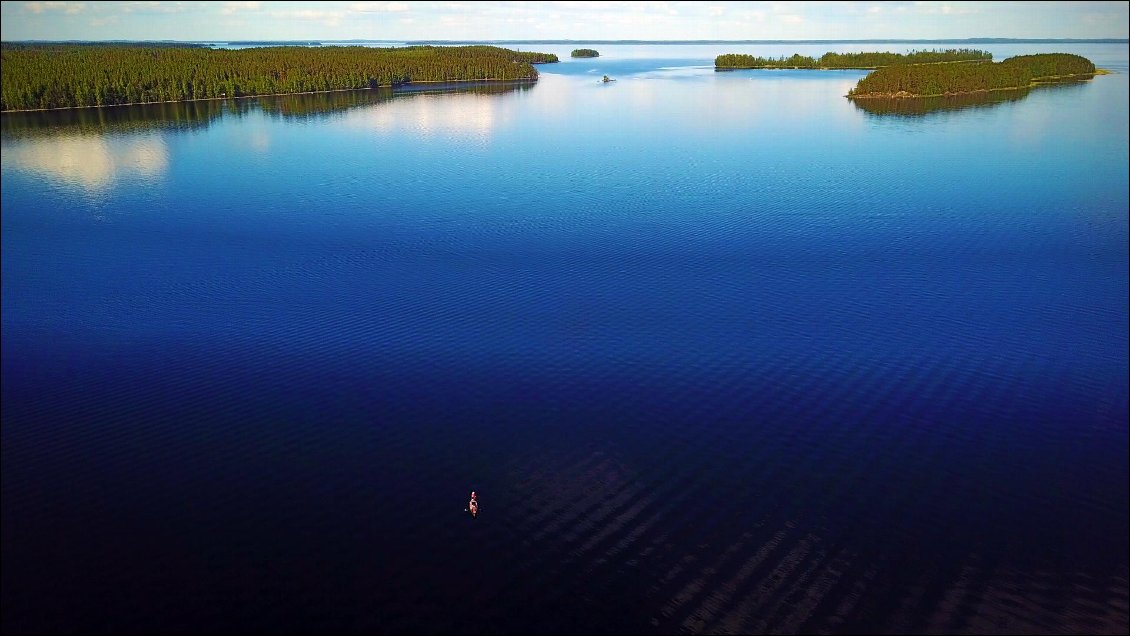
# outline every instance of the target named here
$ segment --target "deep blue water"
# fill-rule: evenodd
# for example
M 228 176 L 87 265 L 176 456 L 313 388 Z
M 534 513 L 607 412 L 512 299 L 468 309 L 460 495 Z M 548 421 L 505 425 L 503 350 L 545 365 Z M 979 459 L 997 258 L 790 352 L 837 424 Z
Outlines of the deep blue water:
M 1128 621 L 1128 45 L 984 45 L 997 57 L 1054 50 L 1080 53 L 1118 73 L 993 103 L 915 113 L 868 112 L 842 97 L 864 72 L 751 71 L 714 73 L 711 58 L 721 52 L 822 54 L 828 45 L 600 45 L 598 60 L 569 60 L 573 45 L 528 46 L 560 54 L 535 85 L 259 99 L 2 117 L 2 617 L 4 632 L 293 631 L 580 633 L 1126 633 Z M 483 510 L 476 521 L 463 512 L 469 490 L 479 490 Z M 907 50 L 921 45 L 841 45 L 836 50 Z

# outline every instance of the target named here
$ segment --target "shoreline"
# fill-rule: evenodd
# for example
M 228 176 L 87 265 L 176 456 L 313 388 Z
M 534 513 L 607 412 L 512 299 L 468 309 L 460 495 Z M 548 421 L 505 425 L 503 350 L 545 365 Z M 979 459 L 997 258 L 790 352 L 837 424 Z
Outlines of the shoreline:
M 762 65 L 764 66 L 716 66 L 714 70 L 719 71 L 746 70 L 819 70 L 823 71 L 828 70 L 876 70 L 882 68 L 886 68 L 893 65 L 863 67 L 865 66 L 836 67 L 796 66 Z M 981 63 L 991 63 L 991 60 L 955 60 L 953 61 L 931 62 L 916 64 L 920 66 L 940 64 L 958 64 Z
M 1059 76 L 1051 76 L 1034 79 L 1028 85 L 1012 87 L 953 92 L 926 95 L 914 94 L 904 91 L 893 93 L 881 93 L 851 94 L 843 96 L 848 99 L 921 99 L 943 97 L 954 97 L 966 95 L 975 95 L 984 93 L 1016 91 L 1034 88 L 1044 84 L 1054 84 L 1063 80 L 1070 81 L 1089 81 L 1097 75 L 1108 75 L 1113 73 L 1104 69 L 1096 69 L 1096 73 L 1078 74 Z
M 145 102 L 136 102 L 87 106 L 75 106 L 51 108 L 27 109 L 11 109 L 0 111 L 0 115 L 12 113 L 47 112 L 109 108 L 128 106 L 142 106 L 164 104 L 185 104 L 206 101 L 250 99 L 250 98 L 325 94 L 342 92 L 375 90 L 372 86 L 359 88 L 347 88 L 318 91 L 310 91 L 260 94 L 229 97 L 207 97 L 178 100 L 168 100 Z M 376 90 L 384 89 L 395 90 L 399 88 L 414 85 L 433 84 L 486 83 L 496 83 L 500 84 L 513 83 L 522 84 L 527 83 L 531 84 L 536 83 L 538 78 L 530 79 L 473 79 L 451 80 L 413 81 L 387 86 L 376 86 Z

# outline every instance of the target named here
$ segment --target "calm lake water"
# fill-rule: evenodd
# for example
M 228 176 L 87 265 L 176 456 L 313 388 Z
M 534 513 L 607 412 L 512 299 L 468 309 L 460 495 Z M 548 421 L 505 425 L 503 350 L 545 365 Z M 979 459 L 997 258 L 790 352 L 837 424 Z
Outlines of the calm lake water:
M 2 611 L 4 632 L 292 631 L 584 633 L 1126 633 L 1128 626 L 1128 45 L 982 44 L 999 59 L 1020 53 L 1077 52 L 1118 73 L 987 103 L 942 104 L 916 110 L 864 109 L 843 98 L 864 71 L 712 71 L 713 56 L 727 51 L 771 55 L 938 47 L 918 45 L 596 45 L 600 59 L 569 60 L 575 44 L 520 47 L 559 53 L 536 84 L 323 95 L 2 116 Z M 471 488 L 482 495 L 478 520 L 463 512 Z

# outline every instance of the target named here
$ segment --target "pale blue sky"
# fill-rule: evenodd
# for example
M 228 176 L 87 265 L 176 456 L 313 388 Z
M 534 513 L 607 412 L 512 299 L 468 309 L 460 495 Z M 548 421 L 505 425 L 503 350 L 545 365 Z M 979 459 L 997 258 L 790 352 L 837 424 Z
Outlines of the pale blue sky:
M 0 2 L 0 38 L 6 41 L 32 39 L 66 40 L 147 39 L 193 40 L 360 39 L 404 40 L 589 39 L 912 39 L 993 37 L 1026 38 L 1127 38 L 1130 30 L 1130 2 L 726 2 L 709 0 L 690 2 L 478 2 L 463 0 L 440 2 L 258 2 L 148 2 L 52 1 Z

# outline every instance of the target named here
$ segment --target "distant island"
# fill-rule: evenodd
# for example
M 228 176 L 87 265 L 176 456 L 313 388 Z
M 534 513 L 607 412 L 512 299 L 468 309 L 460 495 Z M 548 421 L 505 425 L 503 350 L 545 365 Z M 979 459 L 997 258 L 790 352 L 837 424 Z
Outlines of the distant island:
M 406 44 L 461 44 L 476 43 L 498 45 L 523 45 L 540 44 L 563 45 L 588 44 L 635 44 L 658 45 L 709 44 L 797 45 L 805 44 L 1007 44 L 1042 43 L 1058 44 L 1065 43 L 1130 43 L 1130 39 L 1123 38 L 946 38 L 926 39 L 884 38 L 862 39 L 669 39 L 622 39 L 580 40 L 544 39 L 539 40 L 523 39 L 487 40 L 409 40 Z M 384 42 L 388 40 L 324 40 L 324 42 Z
M 599 57 L 599 52 L 593 49 L 582 48 L 580 49 L 574 49 L 571 53 L 571 57 L 576 58 L 592 58 Z
M 913 51 L 907 54 L 884 52 L 841 53 L 828 52 L 818 58 L 796 54 L 789 57 L 766 58 L 745 54 L 722 54 L 715 58 L 715 70 L 760 69 L 875 69 L 889 66 L 917 64 L 961 62 L 987 62 L 993 60 L 990 52 L 974 49 L 949 49 L 941 51 Z
M 861 79 L 847 95 L 848 99 L 891 98 L 921 98 L 951 96 L 991 91 L 1004 91 L 1025 89 L 1048 82 L 1088 80 L 1101 73 L 1089 59 L 1077 55 L 1056 53 L 1016 56 L 998 63 L 899 65 L 877 69 Z
M 3 50 L 56 48 L 73 46 L 92 47 L 144 47 L 153 48 L 157 47 L 166 48 L 211 48 L 211 44 L 200 42 L 186 42 L 162 40 L 148 41 L 113 40 L 105 41 L 17 41 L 0 43 Z
M 716 57 L 715 69 L 719 71 L 745 69 L 872 69 L 847 95 L 850 99 L 943 97 L 981 92 L 1025 89 L 1047 82 L 1086 80 L 1105 73 L 1086 58 L 1071 54 L 1043 54 L 1016 56 L 997 63 L 992 62 L 992 53 L 975 49 L 950 49 L 946 50 L 914 51 L 904 54 L 886 52 L 828 53 L 818 58 L 796 54 L 790 57 L 766 58 L 743 54 L 723 54 Z
M 379 48 L 356 46 L 315 48 L 287 46 L 258 47 L 234 50 L 170 46 L 4 45 L 0 49 L 0 111 L 89 107 L 374 88 L 425 82 L 494 81 L 535 81 L 539 75 L 533 64 L 558 62 L 556 54 L 517 51 L 488 45 L 456 46 L 420 46 Z

